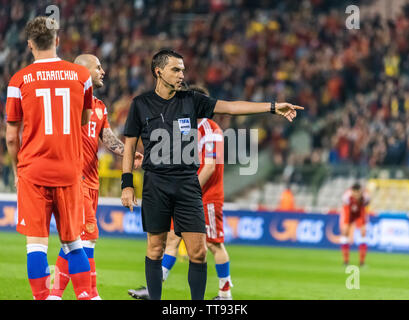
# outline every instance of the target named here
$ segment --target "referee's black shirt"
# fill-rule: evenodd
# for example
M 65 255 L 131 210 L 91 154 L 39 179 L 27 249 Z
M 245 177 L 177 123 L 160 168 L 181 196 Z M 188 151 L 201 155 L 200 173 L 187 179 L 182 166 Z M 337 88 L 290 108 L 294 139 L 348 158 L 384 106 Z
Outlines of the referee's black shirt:
M 124 135 L 128 137 L 137 137 L 141 136 L 144 147 L 144 157 L 142 168 L 149 171 L 166 174 L 195 174 L 199 167 L 199 160 L 197 156 L 197 140 L 194 147 L 194 151 L 195 161 L 189 161 L 186 164 L 181 154 L 186 146 L 188 151 L 192 147 L 193 135 L 187 142 L 182 139 L 182 135 L 191 135 L 195 133 L 197 139 L 197 118 L 212 118 L 214 110 L 217 100 L 194 91 L 178 91 L 171 99 L 167 100 L 162 98 L 153 91 L 149 91 L 134 98 L 129 112 L 125 126 Z M 170 139 L 166 142 L 162 137 L 151 139 L 151 134 L 156 129 L 165 129 L 169 135 Z M 159 155 L 164 161 L 157 162 L 154 154 L 151 160 L 151 152 L 153 147 L 156 155 L 158 149 L 161 149 Z M 181 148 L 173 143 L 175 138 L 179 139 Z M 168 143 L 169 149 L 163 147 L 163 143 Z

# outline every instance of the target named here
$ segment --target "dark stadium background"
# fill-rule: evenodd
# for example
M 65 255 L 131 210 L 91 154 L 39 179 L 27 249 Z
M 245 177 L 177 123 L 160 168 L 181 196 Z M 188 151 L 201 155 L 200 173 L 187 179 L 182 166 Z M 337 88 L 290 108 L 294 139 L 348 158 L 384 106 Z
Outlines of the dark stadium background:
M 285 249 L 275 248 L 281 245 L 289 246 L 337 248 L 338 234 L 337 218 L 343 192 L 355 182 L 360 181 L 371 195 L 368 264 L 373 266 L 368 277 L 374 290 L 351 296 L 337 291 L 329 298 L 377 298 L 375 287 L 384 288 L 383 271 L 401 264 L 397 274 L 404 277 L 405 256 L 375 253 L 370 250 L 409 252 L 409 170 L 408 134 L 409 103 L 409 1 L 401 0 L 346 1 L 304 0 L 279 1 L 257 0 L 120 0 L 14 1 L 0 0 L 0 230 L 14 230 L 15 192 L 10 161 L 5 144 L 5 109 L 8 81 L 14 73 L 32 62 L 32 57 L 26 45 L 24 26 L 29 19 L 46 11 L 47 6 L 56 5 L 60 8 L 61 43 L 58 53 L 61 58 L 71 61 L 80 53 L 92 53 L 99 57 L 106 73 L 103 88 L 95 90 L 95 95 L 107 104 L 111 127 L 121 139 L 130 102 L 134 96 L 153 88 L 154 82 L 150 69 L 151 56 L 161 48 L 171 48 L 183 55 L 186 68 L 186 82 L 206 86 L 214 98 L 229 100 L 269 101 L 286 101 L 306 107 L 292 124 L 279 117 L 261 115 L 249 117 L 215 116 L 222 129 L 258 129 L 258 172 L 253 176 L 239 176 L 239 165 L 225 165 L 226 223 L 234 250 L 240 253 L 242 243 L 278 256 L 294 254 L 294 260 L 288 265 L 276 265 L 277 280 L 283 268 L 295 267 L 297 259 L 320 254 L 310 249 Z M 102 204 L 115 211 L 119 208 L 121 158 L 114 156 L 102 147 L 99 152 Z M 329 258 L 320 264 L 317 257 L 313 273 L 327 265 L 333 273 L 344 279 L 340 251 L 326 251 Z M 137 220 L 132 217 L 129 229 L 119 226 L 112 232 L 106 231 L 106 237 L 124 235 L 140 237 Z M 347 5 L 357 5 L 360 10 L 359 29 L 351 30 L 346 27 Z M 290 290 L 283 296 L 272 294 L 241 296 L 249 298 L 298 298 L 304 295 Z M 294 201 L 290 209 L 282 207 L 281 197 L 286 189 L 291 191 Z M 285 238 L 285 220 L 297 220 L 297 232 Z M 404 285 L 395 278 L 397 291 L 390 290 L 389 298 L 405 297 Z M 325 286 L 314 293 L 319 300 L 333 289 Z M 107 225 L 113 221 L 108 211 L 103 221 Z M 387 259 L 397 260 L 397 264 L 382 265 Z M 317 236 L 318 229 L 322 237 L 316 242 L 310 240 Z M 297 270 L 299 279 L 303 279 L 303 270 Z M 141 193 L 141 180 L 138 181 L 138 197 Z M 128 218 L 124 210 L 121 222 Z M 242 273 L 247 274 L 243 263 Z M 343 279 L 340 286 L 345 290 Z

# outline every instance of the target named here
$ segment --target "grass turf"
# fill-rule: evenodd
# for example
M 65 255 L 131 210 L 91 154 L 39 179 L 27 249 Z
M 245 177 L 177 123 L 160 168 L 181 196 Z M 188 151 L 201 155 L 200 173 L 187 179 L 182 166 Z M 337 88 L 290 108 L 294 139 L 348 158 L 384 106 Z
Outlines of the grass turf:
M 235 299 L 251 300 L 256 299 L 331 299 L 409 299 L 409 255 L 369 252 L 367 258 L 367 266 L 360 269 L 360 289 L 346 289 L 346 281 L 350 274 L 346 274 L 345 269 L 341 262 L 341 252 L 336 250 L 308 249 L 227 245 L 231 261 L 231 273 L 234 286 L 232 292 Z M 145 284 L 144 269 L 145 241 L 132 239 L 101 238 L 96 245 L 95 256 L 98 276 L 97 280 L 99 292 L 103 299 L 122 300 L 133 300 L 127 295 L 127 290 Z M 27 278 L 25 240 L 24 236 L 13 232 L 0 232 L 0 300 L 33 299 Z M 190 293 L 187 280 L 188 262 L 179 258 L 163 288 L 163 299 L 190 300 Z M 208 278 L 205 299 L 210 299 L 217 295 L 218 283 L 213 257 L 209 254 L 208 261 Z M 55 262 L 60 248 L 57 236 L 51 236 L 48 251 L 48 261 L 51 267 Z M 62 298 L 67 299 L 76 299 L 70 283 Z M 357 263 L 358 255 L 354 250 L 351 254 L 351 263 Z

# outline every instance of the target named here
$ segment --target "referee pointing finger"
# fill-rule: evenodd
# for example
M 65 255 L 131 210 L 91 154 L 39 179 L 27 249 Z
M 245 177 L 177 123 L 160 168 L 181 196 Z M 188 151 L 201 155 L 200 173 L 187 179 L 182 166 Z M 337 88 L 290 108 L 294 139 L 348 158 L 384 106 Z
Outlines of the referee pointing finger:
M 204 300 L 207 276 L 206 249 L 206 232 L 201 190 L 197 174 L 199 163 L 195 152 L 195 161 L 187 161 L 185 156 L 180 157 L 191 144 L 192 138 L 197 140 L 197 118 L 212 118 L 214 113 L 237 115 L 265 113 L 269 112 L 279 114 L 291 122 L 297 116 L 297 111 L 305 108 L 286 103 L 277 103 L 273 102 L 259 103 L 240 101 L 229 101 L 217 100 L 194 91 L 186 90 L 183 80 L 185 67 L 182 56 L 171 50 L 161 50 L 153 56 L 151 67 L 152 74 L 156 79 L 156 86 L 154 91 L 144 93 L 134 98 L 126 122 L 124 135 L 126 136 L 123 160 L 122 189 L 121 203 L 132 211 L 136 204 L 132 172 L 137 141 L 141 137 L 144 147 L 144 157 L 143 161 L 144 177 L 142 199 L 142 222 L 144 231 L 147 232 L 147 251 L 145 261 L 145 275 L 150 298 L 156 300 L 161 299 L 162 283 L 162 259 L 166 242 L 167 233 L 170 229 L 171 218 L 173 218 L 175 233 L 183 238 L 190 259 L 188 277 L 192 300 Z

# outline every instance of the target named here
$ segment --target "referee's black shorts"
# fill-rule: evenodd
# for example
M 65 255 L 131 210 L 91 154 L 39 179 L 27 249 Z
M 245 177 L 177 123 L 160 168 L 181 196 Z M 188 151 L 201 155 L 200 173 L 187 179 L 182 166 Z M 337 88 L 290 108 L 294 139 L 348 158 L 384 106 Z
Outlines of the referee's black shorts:
M 205 221 L 202 200 L 202 193 L 197 174 L 181 175 L 172 175 L 160 174 L 145 170 L 144 177 L 142 199 L 142 215 L 143 231 L 153 233 L 160 233 L 170 231 L 171 217 L 173 218 L 175 233 L 180 237 L 182 232 L 191 232 L 206 233 Z

